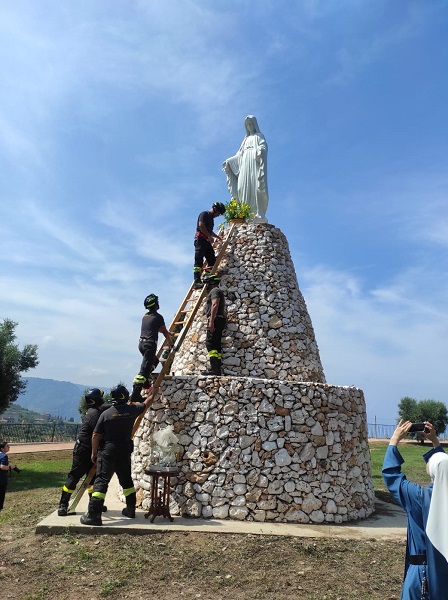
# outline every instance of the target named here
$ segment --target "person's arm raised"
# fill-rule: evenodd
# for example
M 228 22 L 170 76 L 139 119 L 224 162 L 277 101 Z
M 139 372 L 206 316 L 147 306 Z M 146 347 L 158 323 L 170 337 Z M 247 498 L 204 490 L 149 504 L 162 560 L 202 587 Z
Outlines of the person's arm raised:
M 398 424 L 390 440 L 390 445 L 394 446 L 398 446 L 399 442 L 406 437 L 411 426 L 413 422 L 409 421 L 405 421 L 404 424 L 402 418 Z
M 425 423 L 425 429 L 423 433 L 426 439 L 428 439 L 432 444 L 434 448 L 438 448 L 441 444 L 436 434 L 435 428 L 434 428 L 433 424 L 427 421 Z M 425 432 L 427 428 L 428 432 Z

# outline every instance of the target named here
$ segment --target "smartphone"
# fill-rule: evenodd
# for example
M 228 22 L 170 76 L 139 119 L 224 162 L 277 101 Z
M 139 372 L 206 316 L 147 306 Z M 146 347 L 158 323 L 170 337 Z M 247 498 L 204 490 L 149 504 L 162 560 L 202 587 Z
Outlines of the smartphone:
M 426 423 L 412 423 L 410 428 L 408 431 L 408 433 L 417 432 L 421 431 L 419 432 L 425 431 L 425 424 Z M 425 432 L 429 432 L 429 430 L 428 430 Z

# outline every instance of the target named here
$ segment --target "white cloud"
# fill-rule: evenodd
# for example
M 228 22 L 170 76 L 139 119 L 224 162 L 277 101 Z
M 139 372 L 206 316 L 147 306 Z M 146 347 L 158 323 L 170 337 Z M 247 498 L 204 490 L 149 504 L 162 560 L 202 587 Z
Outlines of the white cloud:
M 31 138 L 28 133 L 18 126 L 14 125 L 14 121 L 11 119 L 0 118 L 0 153 L 9 157 L 12 163 L 19 166 L 24 163 L 35 168 L 42 168 L 44 165 L 42 161 L 41 150 L 36 139 Z
M 368 6 L 364 3 L 355 2 L 353 6 L 345 11 L 352 26 L 351 31 L 343 30 L 344 34 L 338 42 L 338 48 L 335 53 L 337 68 L 327 81 L 327 85 L 348 83 L 352 78 L 365 71 L 373 64 L 380 60 L 387 59 L 387 54 L 392 52 L 405 42 L 419 35 L 425 23 L 425 14 L 416 3 L 408 3 L 400 13 L 400 18 L 387 19 L 388 12 L 391 8 L 386 0 Z M 374 24 L 381 21 L 385 18 L 380 34 Z
M 21 137 L 15 129 L 16 145 L 27 140 L 32 147 L 37 147 L 39 135 L 45 140 L 54 133 L 47 126 L 64 119 L 64 129 L 81 115 L 86 124 L 118 110 L 118 96 L 130 106 L 138 106 L 156 97 L 173 106 L 188 107 L 194 111 L 204 136 L 217 135 L 216 125 L 229 114 L 229 104 L 235 99 L 243 103 L 242 89 L 249 98 L 255 98 L 257 90 L 251 83 L 260 73 L 260 59 L 254 55 L 251 70 L 241 69 L 237 58 L 228 48 L 226 41 L 227 32 L 239 26 L 237 16 L 230 12 L 217 13 L 206 5 L 192 2 L 171 4 L 135 3 L 132 10 L 123 10 L 102 2 L 95 8 L 84 2 L 73 12 L 66 8 L 51 6 L 50 18 L 45 4 L 29 13 L 3 10 L 4 31 L 13 28 L 15 34 L 7 37 L 12 47 L 3 61 L 3 75 L 8 84 L 0 104 L 8 122 L 22 122 L 25 130 Z
M 321 358 L 328 382 L 337 385 L 353 385 L 364 388 L 369 415 L 381 413 L 394 417 L 396 413 L 396 406 L 403 395 L 410 395 L 417 398 L 434 397 L 445 402 L 447 389 L 441 376 L 445 369 L 448 333 L 448 316 L 445 309 L 448 302 L 448 287 L 445 282 L 440 290 L 440 280 L 438 271 L 416 273 L 413 269 L 403 273 L 392 283 L 379 289 L 368 289 L 364 283 L 348 273 L 336 272 L 328 268 L 321 267 L 304 272 L 302 288 L 315 329 L 316 337 L 321 353 Z M 426 291 L 439 287 L 436 299 Z M 378 398 L 378 389 L 383 391 Z
M 404 50 L 425 31 L 438 9 L 410 2 L 395 23 L 386 18 L 392 4 L 381 0 L 366 11 L 365 3 L 355 0 L 340 4 L 311 0 L 294 5 L 286 1 L 268 5 L 241 3 L 235 6 L 199 1 L 111 3 L 82 1 L 75 3 L 26 2 L 1 4 L 0 13 L 0 75 L 4 84 L 0 102 L 0 158 L 7 166 L 0 205 L 1 313 L 17 320 L 25 342 L 39 343 L 41 363 L 34 375 L 107 386 L 121 379 L 130 383 L 140 362 L 137 345 L 143 298 L 150 292 L 159 293 L 165 318 L 173 315 L 191 279 L 193 255 L 192 239 L 197 215 L 218 194 L 228 194 L 220 165 L 228 150 L 235 151 L 243 137 L 243 117 L 253 111 L 270 130 L 270 222 L 282 221 L 296 250 L 310 263 L 328 255 L 328 263 L 297 274 L 309 308 L 328 381 L 337 385 L 352 384 L 365 388 L 368 407 L 375 401 L 390 414 L 398 393 L 437 396 L 442 388 L 447 324 L 445 315 L 448 224 L 445 122 L 434 136 L 412 119 L 432 107 L 416 105 L 415 97 L 403 106 L 403 116 L 415 126 L 416 147 L 431 148 L 431 160 L 408 154 L 408 142 L 398 130 L 382 132 L 376 148 L 363 138 L 364 124 L 356 114 L 337 114 L 337 136 L 328 121 L 336 97 L 322 92 L 320 81 L 344 81 L 344 92 L 361 101 L 364 116 L 372 107 L 359 78 L 398 47 Z M 434 103 L 446 92 L 436 74 L 444 69 L 433 42 L 421 54 L 422 66 L 435 64 Z M 398 156 L 391 158 L 376 155 L 391 144 Z M 340 135 L 355 125 L 362 132 L 346 140 Z M 375 81 L 385 90 L 391 89 L 378 69 Z M 306 247 L 297 231 L 307 233 Z

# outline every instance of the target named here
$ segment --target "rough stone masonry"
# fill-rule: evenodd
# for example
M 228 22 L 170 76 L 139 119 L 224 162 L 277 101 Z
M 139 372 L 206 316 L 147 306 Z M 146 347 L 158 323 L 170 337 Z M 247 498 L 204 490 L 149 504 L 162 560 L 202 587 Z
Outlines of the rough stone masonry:
M 368 517 L 375 509 L 363 391 L 352 386 L 334 386 L 326 383 L 312 324 L 299 286 L 286 239 L 279 229 L 269 224 L 245 224 L 237 227 L 219 269 L 228 309 L 228 324 L 223 340 L 223 363 L 225 375 L 221 377 L 201 377 L 200 372 L 207 364 L 205 306 L 201 308 L 173 362 L 172 375 L 165 378 L 156 402 L 147 413 L 134 439 L 133 474 L 145 509 L 149 505 L 151 481 L 143 472 L 149 461 L 153 431 L 172 424 L 182 449 L 178 456 L 179 475 L 173 490 L 171 512 L 192 517 L 306 523 L 336 523 Z

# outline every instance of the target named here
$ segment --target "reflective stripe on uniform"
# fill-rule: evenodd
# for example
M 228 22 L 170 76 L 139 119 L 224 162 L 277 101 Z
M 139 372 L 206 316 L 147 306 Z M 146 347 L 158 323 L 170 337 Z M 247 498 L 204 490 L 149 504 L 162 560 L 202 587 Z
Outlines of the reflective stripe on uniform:
M 67 493 L 72 494 L 76 491 L 74 489 L 70 489 L 68 488 L 64 485 L 63 487 L 62 485 L 62 491 L 66 492 Z
M 103 500 L 106 496 L 106 494 L 105 493 L 97 492 L 93 492 L 92 496 L 93 498 L 97 498 Z
M 221 353 L 216 350 L 210 350 L 208 354 L 210 358 L 214 358 L 221 359 L 222 357 L 222 353 Z
M 125 497 L 129 496 L 131 494 L 136 492 L 135 487 L 130 487 L 132 488 L 123 489 L 123 493 Z

